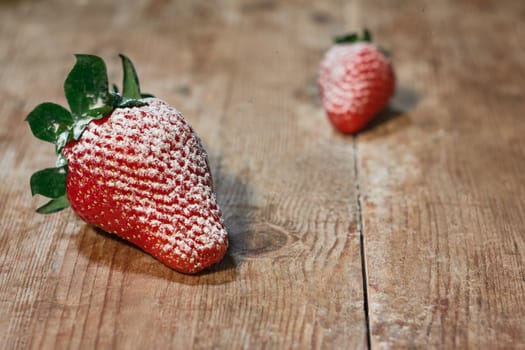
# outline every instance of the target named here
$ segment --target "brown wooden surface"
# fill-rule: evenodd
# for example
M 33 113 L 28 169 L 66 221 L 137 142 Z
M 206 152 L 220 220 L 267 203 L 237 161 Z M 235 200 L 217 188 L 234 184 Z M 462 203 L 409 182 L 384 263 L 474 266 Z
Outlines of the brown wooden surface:
M 331 1 L 114 1 L 0 1 L 0 195 L 0 349 L 132 348 L 316 349 L 393 348 L 525 348 L 525 93 L 525 5 L 515 1 Z M 61 92 L 63 81 L 78 52 L 99 54 L 107 60 L 111 81 L 120 82 L 118 52 L 126 53 L 136 64 L 144 90 L 154 93 L 182 111 L 204 140 L 209 152 L 218 196 L 231 236 L 231 247 L 225 260 L 204 275 L 188 276 L 177 274 L 132 246 L 85 225 L 69 210 L 48 217 L 33 212 L 42 199 L 31 198 L 28 183 L 31 173 L 54 163 L 52 148 L 33 138 L 23 119 L 36 104 L 45 100 L 66 104 Z M 315 83 L 318 63 L 333 34 L 367 25 L 393 54 L 399 87 L 388 111 L 357 137 L 340 136 L 330 128 L 319 103 Z
M 410 109 L 358 138 L 359 178 L 366 247 L 369 310 L 373 348 L 470 348 L 474 349 L 525 348 L 525 25 L 525 2 L 445 1 L 415 4 L 407 1 L 395 4 L 386 2 L 363 2 L 358 7 L 358 13 L 377 13 L 369 26 L 381 27 L 382 39 L 394 47 L 402 98 L 405 91 L 405 105 L 412 98 Z M 402 14 L 395 12 L 402 7 Z

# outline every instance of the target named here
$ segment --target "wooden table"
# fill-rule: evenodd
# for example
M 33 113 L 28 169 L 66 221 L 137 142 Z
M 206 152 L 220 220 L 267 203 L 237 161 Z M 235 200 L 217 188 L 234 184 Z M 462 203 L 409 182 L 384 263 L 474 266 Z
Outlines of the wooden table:
M 129 349 L 261 349 L 394 349 L 417 348 L 525 349 L 525 3 L 521 1 L 274 1 L 268 0 L 238 1 L 6 1 L 0 1 L 0 225 L 0 349 Z M 83 224 L 69 209 L 51 217 L 33 213 L 43 198 L 31 198 L 27 180 L 34 171 L 54 164 L 53 148 L 33 138 L 24 119 L 34 106 L 44 100 L 65 104 L 61 85 L 74 62 L 73 53 L 94 53 L 106 59 L 111 81 L 121 82 L 119 52 L 129 55 L 136 65 L 145 91 L 154 93 L 182 111 L 207 144 L 218 196 L 230 234 L 231 247 L 225 260 L 207 273 L 189 277 L 176 273 L 134 247 Z M 372 30 L 376 39 L 392 52 L 397 74 L 397 92 L 389 107 L 367 130 L 353 137 L 335 133 L 325 118 L 316 89 L 317 66 L 333 35 L 366 26 Z

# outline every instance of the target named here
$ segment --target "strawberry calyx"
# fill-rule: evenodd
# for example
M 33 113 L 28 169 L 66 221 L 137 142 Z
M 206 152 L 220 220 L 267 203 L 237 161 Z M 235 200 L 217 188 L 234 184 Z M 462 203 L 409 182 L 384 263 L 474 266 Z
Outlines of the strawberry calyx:
M 356 33 L 351 33 L 344 35 L 334 37 L 333 41 L 337 45 L 349 44 L 362 43 L 372 43 L 372 35 L 368 29 L 364 28 L 362 34 Z M 376 45 L 376 46 L 386 57 L 390 57 L 391 53 L 383 47 Z
M 334 43 L 337 44 L 345 44 L 363 42 L 368 42 L 368 43 L 372 42 L 372 37 L 370 32 L 365 27 L 362 34 L 356 33 L 351 33 L 339 36 L 334 37 Z
M 117 108 L 125 108 L 138 107 L 148 104 L 144 99 L 153 95 L 141 93 L 139 81 L 134 67 L 130 59 L 124 55 L 120 54 L 123 71 L 123 89 L 121 94 L 115 84 L 110 92 L 109 90 L 106 66 L 103 60 L 98 56 L 83 54 L 77 54 L 75 64 L 65 80 L 64 91 L 70 110 L 52 102 L 45 102 L 36 106 L 29 114 L 26 119 L 34 136 L 44 141 L 54 144 L 57 157 L 55 167 L 45 169 L 38 171 L 31 176 L 30 183 L 32 195 L 39 194 L 52 200 L 37 209 L 37 213 L 52 213 L 63 209 L 69 206 L 66 194 L 65 182 L 67 173 L 67 162 L 62 152 L 67 143 L 79 139 L 90 122 L 101 119 L 110 114 Z

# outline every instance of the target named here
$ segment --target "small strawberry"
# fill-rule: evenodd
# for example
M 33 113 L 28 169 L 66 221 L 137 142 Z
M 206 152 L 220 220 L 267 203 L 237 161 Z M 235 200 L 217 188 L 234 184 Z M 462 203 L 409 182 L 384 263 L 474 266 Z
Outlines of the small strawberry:
M 124 73 L 123 91 L 121 95 L 115 86 L 109 91 L 105 64 L 101 58 L 90 55 L 76 55 L 77 61 L 65 82 L 64 89 L 71 112 L 54 103 L 41 103 L 28 115 L 27 120 L 34 135 L 43 140 L 55 144 L 58 157 L 56 167 L 42 170 L 32 175 L 31 182 L 32 195 L 39 194 L 52 199 L 36 211 L 40 213 L 52 213 L 70 206 L 86 222 L 128 240 L 173 269 L 185 273 L 195 273 L 221 260 L 228 247 L 227 233 L 212 187 L 212 179 L 205 151 L 198 136 L 180 113 L 161 100 L 141 93 L 136 72 L 130 60 L 121 54 Z
M 371 35 L 366 29 L 362 37 L 352 34 L 336 38 L 334 46 L 330 48 L 323 58 L 320 66 L 319 89 L 323 105 L 329 119 L 338 130 L 344 133 L 354 133 L 359 131 L 385 107 L 393 94 L 395 85 L 395 78 L 391 63 L 387 56 L 375 45 L 371 43 Z

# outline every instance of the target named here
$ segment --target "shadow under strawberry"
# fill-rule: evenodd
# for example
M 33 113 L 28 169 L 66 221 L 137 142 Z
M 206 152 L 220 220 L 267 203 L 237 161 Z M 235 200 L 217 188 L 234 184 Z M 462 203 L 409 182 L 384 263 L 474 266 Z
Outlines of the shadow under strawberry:
M 89 225 L 84 225 L 81 231 L 73 237 L 79 253 L 89 259 L 90 263 L 104 265 L 113 270 L 124 272 L 129 275 L 138 274 L 145 275 L 178 283 L 190 285 L 214 285 L 230 283 L 238 277 L 238 267 L 250 259 L 256 259 L 284 247 L 291 240 L 283 230 L 274 229 L 270 226 L 262 223 L 260 218 L 269 215 L 263 214 L 273 209 L 257 206 L 254 192 L 250 185 L 237 176 L 226 173 L 216 164 L 221 162 L 219 158 L 212 155 L 209 160 L 213 171 L 214 186 L 227 228 L 229 240 L 229 248 L 224 258 L 218 263 L 196 274 L 187 275 L 174 271 L 126 240 Z
M 220 161 L 220 157 L 211 155 L 210 159 L 215 189 L 229 235 L 229 248 L 223 259 L 219 262 L 198 273 L 190 275 L 180 273 L 168 267 L 130 242 L 114 234 L 110 234 L 99 228 L 86 224 L 73 238 L 80 254 L 89 259 L 91 263 L 104 265 L 113 270 L 124 272 L 131 275 L 136 274 L 145 275 L 187 285 L 216 285 L 229 283 L 235 280 L 238 275 L 237 268 L 247 254 L 255 255 L 259 252 L 271 249 L 272 245 L 268 243 L 267 247 L 255 248 L 250 252 L 243 248 L 247 246 L 257 247 L 257 244 L 251 242 L 258 233 L 250 232 L 253 228 L 249 219 L 253 214 L 253 209 L 250 205 L 253 201 L 253 192 L 248 184 L 236 176 L 224 172 L 215 164 Z
M 387 107 L 382 111 L 363 129 L 361 133 L 365 133 L 372 130 L 380 131 L 380 134 L 390 134 L 411 124 L 411 121 L 408 113 L 416 107 L 420 99 L 420 95 L 414 90 L 404 87 L 397 87 L 395 94 Z
M 106 265 L 109 269 L 122 272 L 131 275 L 137 274 L 149 276 L 169 281 L 190 285 L 197 285 L 206 284 L 213 285 L 229 283 L 236 279 L 237 273 L 234 259 L 227 253 L 222 261 L 198 273 L 192 275 L 188 275 L 177 272 L 163 264 L 131 243 L 113 234 L 110 234 L 98 228 L 86 224 L 73 238 L 80 254 L 86 257 L 92 263 L 99 265 Z
M 250 168 L 240 174 L 232 175 L 224 172 L 220 165 L 222 161 L 220 157 L 211 153 L 210 158 L 210 163 L 213 173 L 215 189 L 228 232 L 229 246 L 227 257 L 231 258 L 234 266 L 239 267 L 248 260 L 262 258 L 282 248 L 295 239 L 288 234 L 287 230 L 279 229 L 278 225 L 273 225 L 269 221 L 276 209 L 271 205 L 261 205 L 257 194 L 245 179 L 249 177 Z

